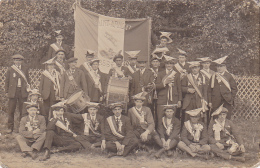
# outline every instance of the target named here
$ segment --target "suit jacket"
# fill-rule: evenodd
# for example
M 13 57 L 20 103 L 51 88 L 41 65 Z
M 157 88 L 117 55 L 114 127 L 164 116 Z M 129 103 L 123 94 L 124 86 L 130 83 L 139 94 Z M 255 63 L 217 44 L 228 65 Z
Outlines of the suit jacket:
M 160 59 L 159 58 L 160 65 L 158 69 L 158 72 L 164 71 L 165 69 L 165 64 L 166 60 L 164 56 Z
M 101 85 L 102 93 L 101 93 L 99 89 L 95 87 L 95 83 L 94 82 L 91 78 L 90 74 L 89 73 L 83 65 L 81 65 L 80 68 L 84 73 L 88 89 L 88 94 L 91 100 L 91 102 L 99 102 L 100 98 L 103 95 L 101 94 L 106 94 L 107 93 L 108 79 L 108 75 L 104 73 L 99 70 L 98 69 L 98 73 L 100 77 L 100 81 Z
M 67 99 L 69 96 L 78 91 L 83 90 L 88 96 L 88 92 L 87 83 L 83 71 L 78 68 L 76 68 L 74 73 L 72 75 L 77 85 L 77 89 L 74 88 L 72 82 L 69 78 L 67 74 L 71 70 L 66 70 L 66 71 L 61 77 L 60 90 L 60 97 L 63 98 Z
M 155 82 L 156 86 L 156 89 L 158 97 L 157 104 L 163 105 L 167 104 L 167 100 L 169 104 L 177 104 L 177 102 L 182 100 L 181 84 L 180 79 L 180 75 L 178 72 L 175 76 L 174 81 L 174 85 L 172 91 L 173 97 L 173 101 L 168 100 L 168 94 L 169 86 L 167 85 L 164 87 L 162 80 L 165 76 L 166 74 L 166 70 L 159 72 L 157 78 Z
M 127 145 L 131 139 L 135 137 L 134 133 L 133 132 L 133 128 L 131 124 L 130 120 L 127 116 L 121 115 L 122 128 L 122 132 L 120 134 L 124 136 L 124 138 L 120 138 L 114 135 L 111 130 L 107 120 L 106 118 L 105 123 L 105 140 L 110 141 L 118 141 L 122 143 L 122 145 Z M 113 114 L 113 120 L 115 120 L 115 116 Z
M 78 114 L 70 113 L 69 115 L 71 116 L 72 120 L 72 125 L 73 129 L 77 135 L 84 135 L 84 131 L 85 127 L 84 118 L 83 119 L 82 114 Z M 98 114 L 96 114 L 96 116 L 95 123 L 92 122 L 94 128 L 95 128 L 95 124 L 99 125 L 95 131 L 101 134 L 102 141 L 103 140 L 105 139 L 104 132 L 105 127 L 104 126 L 104 117 Z M 89 137 L 97 137 L 97 135 L 92 132 L 90 128 L 89 130 Z M 89 113 L 87 113 L 89 120 L 90 118 Z
M 26 98 L 28 95 L 28 93 L 26 89 L 27 87 L 26 83 L 22 76 L 12 68 L 10 67 L 9 67 L 6 73 L 5 78 L 6 76 L 5 83 L 5 90 L 7 94 L 8 92 L 8 98 L 14 98 L 15 96 L 17 86 L 18 82 L 18 78 L 22 79 L 21 80 L 21 93 L 23 98 Z M 29 82 L 29 76 L 28 69 L 23 63 L 21 66 L 21 70 L 24 74 L 25 75 L 28 82 Z
M 190 101 L 195 101 L 198 109 L 199 108 L 202 107 L 201 101 L 201 97 L 199 96 L 197 92 L 193 93 L 189 93 L 188 90 L 190 88 L 194 88 L 190 83 L 187 77 L 186 75 L 181 81 L 182 91 L 185 95 L 183 101 L 183 107 L 181 108 L 188 110 L 193 110 L 191 109 L 186 109 L 189 105 L 192 102 Z M 207 99 L 207 91 L 205 86 L 206 86 L 205 82 L 203 82 L 203 78 L 205 79 L 200 72 L 196 82 L 195 78 L 192 75 L 195 84 L 196 84 L 202 95 L 202 96 L 206 101 Z M 201 82 L 199 86 L 197 83 L 198 83 L 199 79 Z
M 167 139 L 171 139 L 172 140 L 178 138 L 178 136 L 180 132 L 181 127 L 181 123 L 180 120 L 173 116 L 172 120 L 171 121 L 171 125 L 172 123 L 173 127 L 169 136 L 167 135 L 166 130 L 167 130 L 163 124 L 163 122 L 160 122 L 160 125 L 159 123 L 157 131 L 159 134 L 161 139 L 162 138 L 163 138 L 167 140 Z M 163 119 L 167 118 L 165 117 L 166 118 L 161 118 Z M 166 120 L 165 121 L 166 123 Z
M 45 112 L 45 108 L 42 101 L 37 101 L 38 106 L 39 110 L 39 114 L 43 116 L 46 116 Z M 28 115 L 28 114 L 26 107 L 27 105 L 24 101 L 22 109 L 22 117 L 24 117 Z
M 123 66 L 121 67 L 121 71 L 123 71 L 123 73 L 125 76 L 126 77 L 131 76 L 131 73 L 127 67 Z M 115 71 L 112 67 L 109 71 L 109 76 L 113 76 L 115 73 Z
M 184 66 L 178 62 L 175 64 L 179 64 L 180 66 L 181 68 L 182 66 L 182 69 L 186 70 L 187 74 L 188 72 L 189 74 L 190 70 L 189 66 L 187 62 L 186 61 Z M 180 73 L 174 65 L 174 69 L 173 67 L 174 71 L 175 71 Z
M 39 91 L 41 94 L 42 99 L 45 100 L 49 98 L 51 92 L 55 92 L 54 89 L 54 85 L 53 83 L 49 78 L 42 74 L 41 76 L 39 88 Z M 58 71 L 55 73 L 59 73 Z M 58 76 L 60 77 L 60 73 Z
M 141 92 L 143 87 L 148 85 L 149 83 L 153 83 L 154 81 L 154 76 L 153 72 L 149 69 L 146 68 L 142 76 L 140 73 L 140 70 L 139 70 L 135 72 L 134 72 L 132 80 L 131 88 L 130 93 L 131 91 L 130 95 L 132 95 L 132 96 Z
M 214 108 L 214 104 L 221 104 L 217 102 L 221 102 L 221 98 L 222 98 L 228 102 L 228 103 L 232 105 L 234 103 L 234 99 L 238 90 L 237 85 L 235 80 L 231 74 L 227 72 L 224 72 L 224 78 L 229 82 L 231 89 L 231 93 L 229 90 L 224 84 L 222 81 L 219 84 L 218 81 L 215 76 L 215 79 L 212 78 L 211 76 L 210 82 L 211 80 L 210 84 L 209 82 L 210 86 L 208 88 L 208 102 L 212 104 Z M 211 88 L 211 82 L 213 82 L 212 81 L 213 80 L 214 80 L 214 84 L 214 88 Z
M 194 143 L 194 138 L 190 133 L 185 126 L 185 124 L 182 129 L 181 136 L 181 140 L 187 145 L 191 145 L 189 144 Z M 203 145 L 207 144 L 208 140 L 208 136 L 207 129 L 204 123 L 200 122 L 198 123 L 200 124 L 204 127 L 203 128 L 200 134 L 199 144 L 202 145 Z
M 214 134 L 213 125 L 216 124 L 215 120 L 212 120 L 209 125 L 208 131 L 209 141 L 210 144 L 214 144 L 218 142 L 223 143 L 221 144 L 225 144 L 226 142 L 230 137 L 222 130 L 220 133 L 220 139 L 219 141 L 215 140 Z M 239 136 L 239 131 L 237 127 L 233 124 L 233 122 L 227 119 L 226 118 L 224 128 L 232 135 L 234 136 L 236 142 L 240 145 L 244 142 L 243 141 L 240 135 Z
M 152 113 L 149 107 L 143 106 L 140 110 L 144 112 L 144 119 L 146 123 L 147 121 L 147 124 L 144 124 L 142 128 L 140 121 L 136 116 L 133 111 L 133 108 L 135 108 L 135 106 L 131 108 L 128 111 L 128 116 L 130 119 L 131 124 L 133 127 L 134 132 L 136 130 L 140 133 L 142 133 L 147 130 L 149 130 L 150 134 L 155 129 L 155 125 Z M 147 129 L 144 129 L 145 128 Z
M 63 42 L 62 41 L 61 48 L 59 48 L 65 50 L 66 54 L 65 55 L 66 59 L 68 59 L 73 56 L 72 50 L 70 49 L 69 45 L 68 45 Z M 48 51 L 47 56 L 47 60 L 51 59 L 51 58 L 55 57 L 56 53 L 56 52 L 50 45 Z M 55 44 L 57 44 L 56 42 Z M 58 44 L 57 46 L 59 46 Z
M 35 119 L 34 121 L 36 122 L 30 122 L 30 119 L 28 114 L 27 116 L 23 117 L 20 122 L 19 131 L 20 135 L 21 135 L 26 138 L 34 138 L 33 131 L 29 131 L 27 125 L 28 124 L 29 124 L 33 125 L 34 129 L 33 130 L 37 129 L 38 128 L 39 128 L 41 133 L 45 132 L 46 128 L 46 122 L 44 117 L 40 115 L 36 115 Z

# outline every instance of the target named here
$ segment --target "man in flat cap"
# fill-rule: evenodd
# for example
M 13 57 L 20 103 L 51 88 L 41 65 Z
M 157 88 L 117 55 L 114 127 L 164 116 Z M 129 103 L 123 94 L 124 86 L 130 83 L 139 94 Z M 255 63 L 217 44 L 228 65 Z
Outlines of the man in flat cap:
M 159 139 L 159 136 L 156 134 L 155 133 L 155 124 L 154 122 L 152 113 L 149 107 L 143 106 L 145 99 L 146 99 L 144 91 L 139 93 L 133 96 L 134 104 L 135 104 L 134 107 L 130 108 L 128 111 L 128 116 L 130 119 L 131 124 L 133 127 L 134 133 L 138 139 L 139 141 L 138 146 L 139 144 L 139 148 L 142 148 L 147 149 L 149 148 L 145 145 L 149 142 L 151 142 L 151 140 L 156 138 Z M 156 137 L 155 137 L 156 135 L 158 136 Z
M 22 109 L 23 103 L 27 100 L 28 92 L 29 88 L 30 90 L 29 79 L 28 69 L 23 63 L 24 58 L 21 54 L 17 54 L 12 56 L 12 57 L 14 64 L 10 67 L 8 69 L 5 76 L 6 77 L 5 82 L 5 90 L 9 99 L 8 104 L 8 119 L 7 126 L 8 128 L 7 133 L 12 133 L 14 128 L 14 114 L 16 107 L 17 102 L 18 102 L 20 118 L 19 119 L 20 122 L 22 115 Z
M 65 63 L 65 57 L 66 53 L 65 50 L 61 49 L 59 50 L 58 50 L 54 53 L 56 54 L 54 58 L 50 58 L 52 59 L 46 61 L 45 64 L 48 61 L 52 62 L 51 61 L 55 62 L 54 63 L 54 66 L 57 71 L 62 75 L 66 70 L 67 69 L 67 65 Z
M 38 105 L 36 104 L 31 103 L 26 106 L 26 107 L 28 114 L 28 115 L 22 118 L 20 124 L 19 130 L 19 134 L 16 138 L 22 152 L 23 152 L 22 156 L 25 157 L 28 155 L 32 157 L 33 161 L 37 157 L 37 153 L 41 148 L 45 140 L 46 132 L 45 133 L 46 127 L 46 122 L 44 117 L 40 115 L 36 114 L 38 113 Z
M 181 125 L 180 120 L 175 117 L 174 113 L 175 113 L 177 108 L 177 104 L 172 104 L 170 105 L 164 105 L 163 111 L 165 113 L 162 119 L 162 121 L 158 127 L 157 131 L 160 137 L 155 139 L 156 143 L 160 146 L 161 149 L 157 152 L 156 152 L 155 156 L 156 158 L 160 158 L 162 153 L 166 151 L 168 156 L 172 156 L 173 153 L 172 150 L 175 146 L 176 147 L 179 141 L 179 136 Z
M 59 50 L 63 50 L 69 55 L 66 55 L 66 59 L 68 59 L 72 56 L 72 52 L 69 46 L 70 45 L 68 45 L 63 42 L 64 36 L 64 35 L 61 30 L 57 30 L 56 32 L 55 30 L 55 34 L 56 42 L 51 44 L 48 50 L 47 57 L 46 61 L 47 60 L 48 60 L 54 57 L 55 57 L 57 51 Z
M 178 104 L 178 108 L 182 107 L 181 106 L 182 95 L 181 88 L 180 75 L 176 70 L 175 72 L 173 68 L 174 66 L 174 58 L 168 57 L 166 58 L 169 60 L 167 60 L 165 65 L 166 67 L 164 71 L 159 72 L 155 83 L 156 85 L 156 89 L 158 97 L 157 104 L 157 118 L 158 124 L 159 126 L 162 121 L 162 118 L 164 114 L 163 107 L 163 105 L 168 104 Z
M 39 88 L 39 92 L 41 93 L 45 109 L 45 115 L 44 115 L 48 121 L 50 107 L 54 104 L 58 102 L 60 99 L 60 90 L 61 92 L 60 84 L 61 74 L 54 68 L 55 66 L 55 61 L 52 59 L 49 60 L 43 63 L 44 64 L 46 69 L 42 72 Z
M 182 79 L 181 84 L 183 94 L 185 94 L 183 100 L 183 104 L 182 108 L 183 110 L 182 115 L 182 119 L 181 120 L 183 125 L 184 120 L 185 121 L 187 121 L 188 117 L 189 116 L 185 115 L 185 111 L 193 110 L 194 109 L 203 108 L 203 112 L 204 112 L 208 109 L 206 106 L 207 95 L 207 91 L 205 85 L 206 85 L 205 81 L 205 77 L 200 73 L 200 62 L 198 61 L 192 61 L 194 62 L 189 62 L 191 71 L 192 72 L 188 74 Z
M 238 128 L 234 125 L 232 121 L 226 119 L 228 111 L 228 109 L 224 107 L 223 108 L 223 103 L 217 110 L 212 113 L 213 120 L 211 122 L 208 129 L 209 141 L 211 149 L 211 151 L 217 155 L 218 156 L 223 158 L 227 160 L 231 160 L 230 159 L 239 161 L 244 162 L 245 160 L 244 154 L 245 152 L 245 148 L 243 144 L 243 141 L 239 133 L 239 132 Z
M 46 133 L 46 140 L 45 140 L 43 148 L 45 152 L 43 157 L 39 160 L 41 161 L 45 161 L 49 159 L 50 157 L 51 149 L 52 153 L 63 152 L 61 151 L 66 151 L 70 152 L 71 151 L 75 151 L 83 147 L 82 146 L 75 138 L 77 136 L 74 130 L 72 125 L 73 121 L 72 113 L 66 112 L 65 111 L 66 107 L 62 101 L 51 106 L 53 112 L 50 120 L 48 123 Z M 56 146 L 59 148 L 53 149 L 52 151 L 52 146 Z
M 193 157 L 201 157 L 207 159 L 208 159 L 208 156 L 203 154 L 207 154 L 210 150 L 210 146 L 206 143 L 208 143 L 208 137 L 207 128 L 205 124 L 203 122 L 199 121 L 201 117 L 202 109 L 202 108 L 192 110 L 188 111 L 185 112 L 189 115 L 189 120 L 185 121 L 182 129 L 181 136 L 181 141 L 179 142 L 177 147 L 191 155 Z
M 224 107 L 228 109 L 227 118 L 227 119 L 231 119 L 232 111 L 232 106 L 234 105 L 234 101 L 236 94 L 238 90 L 236 82 L 233 76 L 227 71 L 226 66 L 225 59 L 226 61 L 227 56 L 225 56 L 213 61 L 216 64 L 217 68 L 217 72 L 211 77 L 208 89 L 208 99 L 209 105 L 212 109 L 212 111 L 216 110 L 221 104 L 224 104 Z
M 132 126 L 129 118 L 123 115 L 121 115 L 123 108 L 123 104 L 121 103 L 114 103 L 109 105 L 112 110 L 114 115 L 109 117 L 105 120 L 105 131 L 106 149 L 110 152 L 117 153 L 115 154 L 110 154 L 109 157 L 117 155 L 120 156 L 126 156 L 137 146 L 138 142 L 137 138 L 133 132 L 133 128 Z
M 123 55 L 121 55 L 121 50 L 113 59 L 113 60 L 115 63 L 116 64 L 115 67 L 112 67 L 109 72 L 109 76 L 113 76 L 118 78 L 129 77 L 127 78 L 132 79 L 131 74 L 131 73 L 127 67 L 123 66 Z
M 79 92 L 77 91 L 83 90 L 88 96 L 88 92 L 87 83 L 83 71 L 76 67 L 78 58 L 71 57 L 73 58 L 68 59 L 67 62 L 69 66 L 69 69 L 65 71 L 61 77 L 60 88 L 60 97 L 62 100 L 67 99 L 74 93 Z

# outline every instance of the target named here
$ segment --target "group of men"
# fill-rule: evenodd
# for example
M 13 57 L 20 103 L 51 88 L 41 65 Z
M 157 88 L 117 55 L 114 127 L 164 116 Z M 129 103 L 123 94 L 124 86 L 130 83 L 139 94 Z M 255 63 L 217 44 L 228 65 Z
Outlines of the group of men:
M 124 58 L 121 52 L 114 56 L 115 65 L 107 74 L 99 71 L 99 61 L 94 51 L 88 50 L 86 54 L 86 61 L 78 69 L 76 57 L 66 56 L 68 53 L 62 44 L 63 36 L 59 30 L 56 37 L 57 41 L 51 45 L 49 51 L 50 59 L 44 62 L 45 68 L 42 74 L 38 90 L 30 88 L 28 70 L 22 63 L 24 57 L 19 54 L 12 56 L 14 63 L 8 70 L 6 74 L 6 90 L 9 99 L 8 124 L 8 132 L 12 133 L 14 126 L 14 113 L 17 101 L 19 105 L 20 117 L 19 135 L 17 139 L 24 156 L 30 155 L 34 160 L 42 146 L 45 152 L 41 160 L 45 161 L 50 157 L 50 153 L 65 151 L 73 151 L 82 148 L 88 149 L 97 147 L 110 152 L 109 156 L 127 156 L 133 149 L 144 149 L 149 151 L 149 144 L 156 143 L 161 149 L 153 155 L 158 159 L 165 150 L 168 156 L 172 155 L 173 148 L 179 148 L 192 156 L 207 158 L 210 151 L 223 158 L 244 161 L 244 146 L 237 129 L 231 121 L 232 107 L 237 90 L 236 82 L 231 74 L 227 71 L 225 62 L 226 56 L 213 61 L 209 57 L 201 58 L 196 61 L 186 62 L 188 55 L 185 51 L 178 49 L 177 58 L 167 55 L 169 51 L 166 44 L 171 42 L 170 33 L 162 32 L 160 43 L 153 52 L 150 59 L 150 68 L 147 67 L 147 61 L 137 59 L 140 51 L 129 51 L 125 53 L 129 55 L 129 62 L 123 66 Z M 129 102 L 116 102 L 111 104 L 105 109 L 101 106 L 107 98 L 107 87 L 110 77 L 123 78 L 129 78 Z M 79 91 L 83 91 L 90 99 L 86 108 L 78 113 L 74 113 L 65 105 L 66 100 Z M 210 66 L 212 62 L 217 66 L 217 72 L 211 71 Z M 98 112 L 102 110 L 108 111 L 105 115 Z M 54 150 L 52 146 L 58 146 Z M 127 111 L 124 110 L 127 105 Z

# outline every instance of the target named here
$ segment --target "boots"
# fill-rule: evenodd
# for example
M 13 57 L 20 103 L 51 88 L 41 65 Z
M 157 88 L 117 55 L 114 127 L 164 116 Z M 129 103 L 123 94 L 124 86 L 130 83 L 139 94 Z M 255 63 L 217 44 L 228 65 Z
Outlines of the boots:
M 234 160 L 241 162 L 245 162 L 245 158 L 241 156 L 231 156 L 231 159 Z
M 50 157 L 50 153 L 49 149 L 46 149 L 46 150 L 43 157 L 39 160 L 41 161 L 45 161 L 49 159 Z
M 157 152 L 156 153 L 154 156 L 156 156 L 154 157 L 158 159 L 162 156 L 160 155 L 166 150 L 163 148 L 161 149 Z

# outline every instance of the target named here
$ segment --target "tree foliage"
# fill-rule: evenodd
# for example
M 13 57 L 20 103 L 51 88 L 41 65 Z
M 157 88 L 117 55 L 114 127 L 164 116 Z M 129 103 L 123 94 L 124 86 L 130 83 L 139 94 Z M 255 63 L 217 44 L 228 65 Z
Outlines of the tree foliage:
M 155 45 L 160 31 L 172 31 L 173 43 L 168 46 L 174 57 L 176 54 L 176 47 L 180 48 L 188 52 L 190 61 L 198 57 L 204 57 L 209 56 L 215 59 L 228 54 L 228 69 L 235 74 L 259 74 L 259 3 L 252 0 L 190 0 L 160 1 L 150 1 L 146 0 L 140 1 L 128 0 L 120 1 L 102 0 L 104 1 L 85 0 L 81 0 L 82 7 L 97 13 L 109 16 L 127 18 L 137 18 L 152 17 L 152 44 Z M 66 37 L 65 41 L 72 46 L 74 41 L 74 25 L 72 5 L 75 0 L 61 0 L 57 1 L 49 0 L 34 0 L 20 1 L 16 0 L 13 4 L 9 3 L 2 3 L 0 7 L 0 19 L 3 23 L 3 26 L 0 30 L 1 35 L 0 44 L 1 64 L 5 65 L 11 55 L 18 52 L 24 55 L 33 66 L 37 62 L 46 55 L 48 45 L 53 41 L 52 32 L 55 30 L 61 29 L 66 32 Z

